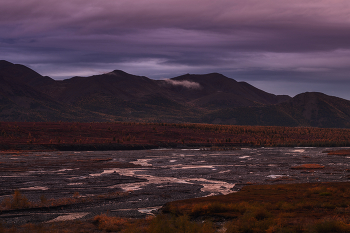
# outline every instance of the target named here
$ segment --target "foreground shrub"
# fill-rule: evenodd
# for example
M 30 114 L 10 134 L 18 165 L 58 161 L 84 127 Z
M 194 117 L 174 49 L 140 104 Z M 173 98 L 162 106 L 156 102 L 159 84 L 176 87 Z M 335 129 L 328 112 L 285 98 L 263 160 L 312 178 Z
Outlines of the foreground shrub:
M 122 218 L 118 217 L 111 217 L 104 214 L 100 215 L 95 216 L 93 220 L 97 224 L 98 228 L 98 229 L 108 231 L 108 232 L 113 231 L 119 231 L 126 226 L 128 222 L 127 219 Z
M 349 233 L 350 231 L 350 226 L 346 224 L 342 221 L 338 220 L 327 220 L 317 223 L 313 226 L 312 227 L 311 232 L 320 233 Z
M 19 190 L 16 190 L 12 196 L 12 198 L 6 198 L 2 201 L 1 206 L 6 209 L 22 209 L 31 207 L 31 204 L 25 196 L 21 194 Z

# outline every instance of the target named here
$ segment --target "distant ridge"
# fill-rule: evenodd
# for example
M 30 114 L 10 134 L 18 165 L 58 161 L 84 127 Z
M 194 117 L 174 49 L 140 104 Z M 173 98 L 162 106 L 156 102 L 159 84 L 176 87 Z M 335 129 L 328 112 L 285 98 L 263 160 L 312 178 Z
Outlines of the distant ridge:
M 350 101 L 337 97 L 325 95 L 325 94 L 317 92 L 307 92 L 298 95 L 293 98 L 285 103 L 280 104 L 281 109 L 282 109 L 289 114 L 294 118 L 298 120 L 299 124 L 305 126 L 325 127 L 340 128 L 350 128 Z
M 191 101 L 196 103 L 201 106 L 212 106 L 213 108 L 227 106 L 227 107 L 248 106 L 259 106 L 269 104 L 275 104 L 290 99 L 290 96 L 280 96 L 268 93 L 254 87 L 244 82 L 238 82 L 223 75 L 218 73 L 210 73 L 212 74 L 198 75 L 187 74 L 171 79 L 178 81 L 190 81 L 195 83 L 199 83 L 202 88 L 195 91 L 191 89 L 182 88 L 181 94 L 193 99 Z
M 54 80 L 46 76 L 43 76 L 39 74 L 33 70 L 23 65 L 17 64 L 15 64 L 2 60 L 0 62 L 0 76 L 9 81 L 28 85 L 32 87 L 40 86 L 41 85 L 55 82 Z
M 219 73 L 201 74 L 186 74 L 166 80 L 153 80 L 143 76 L 133 75 L 120 70 L 115 70 L 108 73 L 86 77 L 73 77 L 69 79 L 58 81 L 42 75 L 25 66 L 0 60 L 0 121 L 79 121 L 84 122 L 95 121 L 99 122 L 112 121 L 171 122 L 177 123 L 182 122 L 224 124 L 251 125 L 301 126 L 350 128 L 350 101 L 316 92 L 302 93 L 292 98 L 287 95 L 275 95 L 259 89 L 245 82 L 238 82 Z

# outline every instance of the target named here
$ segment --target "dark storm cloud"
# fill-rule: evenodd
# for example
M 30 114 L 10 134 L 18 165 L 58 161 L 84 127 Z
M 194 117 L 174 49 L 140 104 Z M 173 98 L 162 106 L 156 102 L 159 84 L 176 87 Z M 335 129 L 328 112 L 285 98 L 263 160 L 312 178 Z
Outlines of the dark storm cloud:
M 154 78 L 169 78 L 185 73 L 219 72 L 238 80 L 281 84 L 293 82 L 303 83 L 322 82 L 340 83 L 349 81 L 350 53 L 350 2 L 346 0 L 296 0 L 292 1 L 282 0 L 146 0 L 139 1 L 121 0 L 64 0 L 60 1 L 46 0 L 19 0 L 15 2 L 8 0 L 2 0 L 0 4 L 0 46 L 2 59 L 27 65 L 43 74 L 56 78 L 67 78 L 77 75 L 89 75 L 106 72 L 116 69 L 121 69 L 134 74 L 144 75 Z

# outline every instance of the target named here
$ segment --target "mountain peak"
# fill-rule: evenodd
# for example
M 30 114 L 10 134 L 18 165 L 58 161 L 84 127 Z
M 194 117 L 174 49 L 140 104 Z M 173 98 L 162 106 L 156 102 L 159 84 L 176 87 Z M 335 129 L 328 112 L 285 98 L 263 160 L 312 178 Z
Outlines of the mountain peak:
M 225 75 L 218 73 L 210 73 L 206 74 L 185 74 L 171 79 L 180 80 L 193 80 L 209 81 L 209 80 L 213 81 L 226 80 L 235 81 L 234 79 L 226 77 Z
M 46 76 L 44 77 L 35 71 L 28 67 L 24 65 L 20 64 L 14 64 L 10 62 L 4 60 L 0 60 L 0 75 L 2 75 L 5 79 L 35 87 L 39 85 L 51 83 L 55 81 L 49 77 Z
M 122 70 L 114 70 L 110 73 L 121 74 L 126 75 L 130 75 L 130 74 Z
M 9 66 L 14 65 L 14 64 L 5 60 L 0 60 L 0 68 L 4 68 Z
M 150 79 L 144 76 L 140 76 L 131 74 L 126 72 L 122 70 L 114 70 L 111 72 L 105 74 L 115 76 L 120 78 L 137 79 L 143 79 L 141 80 Z
M 319 92 L 305 92 L 298 94 L 294 97 L 301 96 L 311 96 L 316 95 L 317 96 L 326 95 L 326 94 Z
M 293 97 L 291 100 L 304 100 L 319 99 L 332 98 L 343 99 L 335 96 L 332 96 L 325 94 L 321 92 L 303 92 L 305 93 L 301 93 Z

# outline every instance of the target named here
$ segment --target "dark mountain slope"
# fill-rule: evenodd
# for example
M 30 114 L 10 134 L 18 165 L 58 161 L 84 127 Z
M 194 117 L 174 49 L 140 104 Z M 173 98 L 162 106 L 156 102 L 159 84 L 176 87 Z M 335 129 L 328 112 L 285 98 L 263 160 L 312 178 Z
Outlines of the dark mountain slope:
M 287 95 L 276 95 L 268 93 L 259 89 L 258 89 L 250 84 L 245 82 L 239 82 L 240 85 L 245 88 L 245 90 L 253 96 L 258 99 L 263 99 L 263 101 L 267 104 L 276 104 L 281 103 L 287 101 L 291 99 L 291 97 Z
M 322 93 L 314 92 L 307 92 L 298 95 L 286 102 L 279 105 L 280 109 L 288 113 L 302 125 L 320 127 L 346 127 L 350 127 L 350 101 L 340 98 L 326 95 Z
M 177 77 L 170 80 L 164 81 L 161 83 L 171 91 L 183 96 L 187 101 L 202 107 L 209 107 L 215 109 L 225 107 L 256 106 L 259 106 L 269 104 L 275 104 L 289 99 L 289 96 L 278 96 L 265 92 L 250 85 L 244 82 L 238 82 L 221 74 L 215 73 L 200 75 L 194 75 L 188 74 Z M 180 85 L 182 82 L 189 82 L 193 84 L 197 84 L 197 87 L 189 88 L 184 85 Z
M 0 76 L 1 76 L 6 80 L 22 84 L 25 84 L 34 88 L 39 88 L 43 85 L 46 85 L 54 83 L 55 81 L 49 77 L 41 75 L 29 68 L 23 65 L 17 64 L 15 64 L 2 60 L 0 62 Z
M 306 92 L 298 95 L 288 101 L 279 104 L 256 107 L 246 107 L 223 109 L 205 115 L 202 119 L 205 122 L 209 123 L 226 124 L 249 125 L 263 125 L 286 126 L 309 126 L 316 127 L 339 128 L 350 128 L 350 101 L 316 92 Z
M 350 101 L 320 93 L 313 92 L 300 94 L 294 97 L 274 95 L 263 91 L 245 82 L 238 82 L 223 75 L 216 73 L 201 75 L 186 74 L 169 80 L 153 80 L 143 76 L 137 76 L 118 70 L 105 74 L 86 77 L 75 77 L 61 81 L 56 81 L 48 77 L 44 77 L 27 67 L 0 60 L 0 120 L 11 121 L 132 121 L 159 122 L 186 122 L 249 125 L 305 126 L 350 128 Z
M 1 77 L 0 78 L 0 107 L 1 111 L 0 116 L 1 120 L 18 121 L 47 121 L 45 117 L 52 114 L 53 115 L 61 116 L 63 107 L 58 103 L 52 100 L 47 96 L 37 91 L 29 86 L 24 84 L 20 84 L 16 82 L 12 82 Z
M 139 121 L 141 119 L 148 121 L 157 121 L 161 119 L 165 121 L 177 121 L 186 119 L 188 117 L 193 118 L 194 111 L 181 103 L 173 100 L 164 88 L 158 85 L 157 81 L 141 76 L 132 75 L 116 69 L 115 71 L 105 74 L 86 77 L 75 77 L 48 85 L 42 87 L 45 92 L 57 101 L 72 105 L 91 111 L 115 115 L 117 120 Z M 185 111 L 187 116 L 183 116 Z M 180 119 L 174 120 L 174 117 Z
M 65 105 L 54 100 L 50 97 L 30 86 L 25 84 L 19 83 L 18 80 L 14 81 L 10 79 L 0 76 L 0 121 L 44 121 L 93 121 L 99 119 L 111 120 L 106 116 L 102 116 L 101 114 L 88 112 L 81 109 L 74 108 L 71 106 Z
M 293 127 L 300 126 L 298 121 L 291 116 L 277 105 L 265 105 L 267 106 L 251 107 L 242 107 L 221 109 L 210 113 L 203 116 L 201 120 L 206 123 L 214 124 L 243 125 L 249 125 L 272 126 L 289 126 Z
M 157 90 L 155 90 L 158 86 L 155 81 L 143 76 L 137 76 L 126 73 L 122 71 L 115 70 L 115 71 L 106 74 L 90 76 L 91 77 L 75 77 L 61 81 L 57 81 L 52 87 L 57 87 L 57 90 L 50 90 L 52 94 L 51 95 L 61 101 L 72 103 L 97 93 L 102 95 L 113 96 L 122 100 L 131 100 L 143 97 L 148 95 L 151 93 L 157 93 Z

